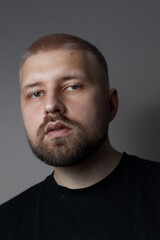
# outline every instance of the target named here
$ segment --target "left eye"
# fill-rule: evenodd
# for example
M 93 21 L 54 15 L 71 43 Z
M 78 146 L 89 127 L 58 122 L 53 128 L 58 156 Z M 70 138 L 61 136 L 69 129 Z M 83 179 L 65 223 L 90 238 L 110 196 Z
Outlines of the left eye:
M 66 88 L 66 89 L 70 91 L 72 91 L 80 89 L 82 87 L 79 85 L 71 85 Z
M 43 92 L 35 92 L 30 96 L 33 98 L 37 98 L 43 95 Z

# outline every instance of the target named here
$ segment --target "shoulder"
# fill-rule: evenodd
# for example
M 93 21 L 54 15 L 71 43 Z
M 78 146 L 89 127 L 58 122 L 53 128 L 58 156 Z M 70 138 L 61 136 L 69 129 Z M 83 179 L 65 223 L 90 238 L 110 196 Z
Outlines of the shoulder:
M 19 212 L 23 210 L 23 209 L 27 209 L 27 206 L 33 206 L 36 202 L 38 198 L 38 197 L 41 193 L 46 184 L 49 177 L 49 175 L 45 180 L 31 187 L 13 198 L 4 203 L 0 206 L 0 213 L 8 213 L 12 215 L 15 211 L 15 214 L 18 210 Z
M 130 155 L 126 153 L 124 153 L 123 156 L 123 160 L 124 160 L 126 165 L 132 167 L 133 170 L 142 170 L 146 172 L 147 173 L 153 175 L 151 174 L 158 172 L 156 173 L 160 173 L 160 162 L 156 161 L 149 160 L 140 158 L 140 157 L 134 155 Z
M 0 224 L 1 228 L 0 235 L 0 239 L 25 239 L 23 238 L 13 237 L 18 235 L 15 234 L 20 234 L 24 232 L 26 235 L 30 236 L 32 232 L 31 230 L 33 227 L 34 221 L 33 221 L 36 215 L 37 207 L 40 201 L 41 197 L 44 193 L 45 190 L 48 185 L 48 182 L 51 176 L 50 174 L 44 181 L 43 181 L 33 186 L 5 203 L 3 203 L 0 207 Z M 16 232 L 18 228 L 22 230 L 17 232 Z M 31 239 L 30 237 L 26 237 L 27 239 Z
M 147 188 L 156 189 L 160 187 L 160 162 L 153 161 L 149 160 L 143 159 L 134 155 L 129 155 L 125 153 L 123 154 L 123 158 L 122 160 L 124 164 L 123 164 L 125 171 L 124 171 L 130 180 L 136 182 L 137 186 L 137 187 L 141 185 L 145 186 L 143 187 L 147 186 Z

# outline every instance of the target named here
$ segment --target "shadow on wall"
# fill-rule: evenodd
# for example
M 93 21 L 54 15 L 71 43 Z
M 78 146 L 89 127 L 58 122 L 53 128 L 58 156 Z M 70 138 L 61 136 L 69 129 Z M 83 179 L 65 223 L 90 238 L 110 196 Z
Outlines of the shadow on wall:
M 148 109 L 146 109 L 135 117 L 135 121 L 133 123 L 132 121 L 133 127 L 132 131 L 133 135 L 132 138 L 134 142 L 133 143 L 136 148 L 138 151 L 143 153 L 144 154 L 142 157 L 146 158 L 160 162 L 160 104 L 154 104 L 156 105 L 152 106 Z

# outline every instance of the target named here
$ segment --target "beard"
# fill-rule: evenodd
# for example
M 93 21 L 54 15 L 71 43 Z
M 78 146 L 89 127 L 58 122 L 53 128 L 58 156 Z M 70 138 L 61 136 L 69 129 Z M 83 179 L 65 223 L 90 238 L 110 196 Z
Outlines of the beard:
M 92 155 L 97 152 L 100 147 L 102 146 L 108 135 L 108 120 L 106 116 L 101 116 L 100 120 L 97 122 L 96 127 L 92 132 L 93 133 L 88 134 L 82 126 L 78 122 L 70 120 L 61 114 L 57 113 L 54 117 L 52 116 L 46 116 L 43 122 L 40 126 L 38 130 L 36 136 L 38 140 L 34 141 L 28 136 L 28 141 L 32 151 L 38 159 L 39 159 L 43 162 L 51 166 L 58 167 L 62 167 L 73 166 L 84 160 Z M 45 141 L 45 128 L 48 123 L 58 121 L 58 120 L 62 122 L 72 129 L 72 132 L 66 136 L 61 138 L 51 139 L 49 141 Z

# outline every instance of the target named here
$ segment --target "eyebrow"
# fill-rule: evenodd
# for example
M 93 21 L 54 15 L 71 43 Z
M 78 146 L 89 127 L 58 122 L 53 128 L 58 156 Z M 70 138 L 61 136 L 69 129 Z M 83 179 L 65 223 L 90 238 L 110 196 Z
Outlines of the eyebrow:
M 40 87 L 44 85 L 43 82 L 39 81 L 37 81 L 33 83 L 28 83 L 24 85 L 21 89 L 22 92 L 24 92 L 31 88 L 38 87 Z M 70 74 L 68 75 L 67 75 L 63 77 L 62 76 L 62 81 L 73 80 L 71 79 L 77 78 L 82 79 L 80 78 L 86 79 L 85 75 L 83 74 Z
M 62 76 L 62 81 L 65 81 L 75 79 L 84 80 L 86 81 L 90 78 L 87 78 L 87 75 L 79 73 L 74 73 L 72 74 L 72 73 L 67 75 L 63 77 Z
M 27 89 L 39 86 L 42 86 L 44 84 L 42 82 L 38 81 L 37 82 L 25 84 L 21 89 L 21 91 L 26 91 Z

